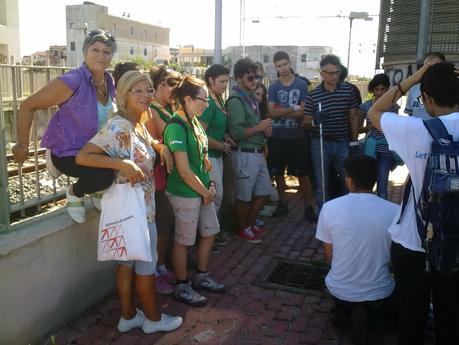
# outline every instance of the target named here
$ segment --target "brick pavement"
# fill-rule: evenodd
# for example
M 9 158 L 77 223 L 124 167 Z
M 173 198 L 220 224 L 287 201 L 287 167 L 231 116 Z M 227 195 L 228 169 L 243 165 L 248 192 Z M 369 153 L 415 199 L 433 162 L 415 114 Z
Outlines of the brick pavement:
M 315 225 L 302 219 L 303 213 L 302 204 L 294 190 L 290 190 L 289 215 L 285 217 L 265 219 L 270 230 L 262 244 L 250 244 L 234 239 L 217 254 L 212 256 L 210 270 L 215 278 L 223 281 L 227 288 L 226 295 L 207 294 L 210 303 L 204 308 L 192 308 L 176 302 L 171 297 L 159 296 L 161 311 L 184 316 L 184 325 L 174 333 L 145 335 L 139 329 L 125 334 L 117 333 L 116 326 L 120 313 L 118 300 L 116 294 L 111 296 L 54 334 L 54 341 L 46 340 L 44 344 L 130 345 L 223 344 L 233 345 L 240 344 L 313 345 L 351 344 L 345 334 L 334 329 L 331 322 L 333 304 L 325 293 L 311 291 L 306 296 L 285 291 L 264 289 L 251 284 L 273 256 L 303 261 L 322 260 L 322 255 L 319 243 L 314 237 Z M 371 334 L 371 344 L 380 345 L 395 344 L 395 332 L 379 332 Z M 401 183 L 405 179 L 402 171 L 398 176 L 391 175 L 390 192 L 396 202 L 400 200 Z

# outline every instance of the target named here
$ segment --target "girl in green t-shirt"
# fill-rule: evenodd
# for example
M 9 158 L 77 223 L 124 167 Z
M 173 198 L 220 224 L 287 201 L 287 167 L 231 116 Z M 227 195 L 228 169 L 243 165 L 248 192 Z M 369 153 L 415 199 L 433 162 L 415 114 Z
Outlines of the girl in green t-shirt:
M 155 182 L 156 188 L 155 199 L 157 211 L 156 221 L 158 232 L 158 239 L 157 243 L 158 259 L 157 275 L 156 284 L 157 292 L 161 294 L 171 294 L 174 289 L 170 282 L 175 280 L 174 274 L 166 268 L 166 250 L 169 246 L 169 234 L 174 231 L 174 215 L 170 204 L 165 192 L 166 179 L 167 173 L 164 166 L 155 165 Z M 174 92 L 182 80 L 181 74 L 165 65 L 158 65 L 151 68 L 149 74 L 156 92 L 150 104 L 150 112 L 151 116 L 146 125 L 147 131 L 156 139 L 162 140 L 165 126 L 174 112 L 175 108 Z
M 215 193 L 215 187 L 209 177 L 211 166 L 208 157 L 208 143 L 206 134 L 196 117 L 201 115 L 208 106 L 208 91 L 203 81 L 194 77 L 186 76 L 176 91 L 176 97 L 179 107 L 167 125 L 164 134 L 164 142 L 173 154 L 175 163 L 172 171 L 168 178 L 166 192 L 172 206 L 175 217 L 175 233 L 172 257 L 176 276 L 176 285 L 173 298 L 193 306 L 201 306 L 207 304 L 207 298 L 194 290 L 199 289 L 220 293 L 224 291 L 224 286 L 213 279 L 207 272 L 210 252 L 214 242 L 214 237 L 220 231 L 213 201 Z M 187 248 L 195 244 L 198 229 L 200 237 L 197 249 L 197 270 L 191 285 L 187 277 Z

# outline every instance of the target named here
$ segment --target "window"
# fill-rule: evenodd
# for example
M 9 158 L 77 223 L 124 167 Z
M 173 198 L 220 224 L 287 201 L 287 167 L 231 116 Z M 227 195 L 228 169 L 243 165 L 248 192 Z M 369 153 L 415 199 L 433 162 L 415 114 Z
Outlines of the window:
M 155 37 L 155 41 L 158 37 L 157 32 L 155 32 L 155 36 L 154 34 Z
M 144 32 L 144 37 L 147 38 L 148 36 L 148 30 L 145 29 Z
M 130 51 L 129 49 L 130 55 L 134 55 L 134 47 L 130 47 Z
M 114 35 L 116 32 L 116 23 L 112 23 L 112 25 L 111 30 Z
M 134 34 L 134 28 L 132 27 L 130 27 L 130 35 L 133 36 Z
M 148 52 L 147 48 L 144 48 L 144 56 L 147 56 Z
M 301 62 L 307 62 L 307 54 L 302 54 L 301 57 Z
M 264 56 L 263 54 L 263 63 L 269 63 L 269 56 L 265 54 Z
M 75 47 L 75 42 L 70 42 L 70 49 L 71 51 L 75 51 L 76 50 Z

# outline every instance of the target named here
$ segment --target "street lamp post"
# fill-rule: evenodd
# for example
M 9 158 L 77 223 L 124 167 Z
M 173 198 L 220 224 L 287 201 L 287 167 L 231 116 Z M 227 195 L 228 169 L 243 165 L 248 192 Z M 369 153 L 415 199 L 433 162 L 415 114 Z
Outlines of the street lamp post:
M 357 12 L 351 11 L 348 17 L 350 22 L 349 31 L 348 47 L 347 56 L 347 68 L 349 72 L 350 58 L 351 41 L 352 35 L 352 28 L 353 20 L 356 19 L 361 19 L 367 21 L 371 21 L 374 19 L 366 12 Z

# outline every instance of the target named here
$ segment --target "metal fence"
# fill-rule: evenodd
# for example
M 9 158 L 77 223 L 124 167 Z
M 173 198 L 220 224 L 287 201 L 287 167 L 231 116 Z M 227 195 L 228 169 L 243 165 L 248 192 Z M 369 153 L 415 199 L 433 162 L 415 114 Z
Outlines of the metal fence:
M 40 139 L 52 113 L 53 109 L 40 110 L 36 112 L 31 131 L 31 142 L 29 159 L 21 165 L 14 163 L 11 150 L 16 141 L 17 116 L 21 102 L 27 97 L 44 86 L 52 80 L 66 72 L 70 68 L 36 66 L 0 65 L 0 144 L 2 148 L 0 154 L 0 232 L 6 232 L 10 230 L 10 225 L 33 215 L 51 210 L 65 195 L 65 190 L 70 181 L 68 177 L 61 177 L 54 179 L 46 172 L 45 165 L 44 152 L 40 147 Z

